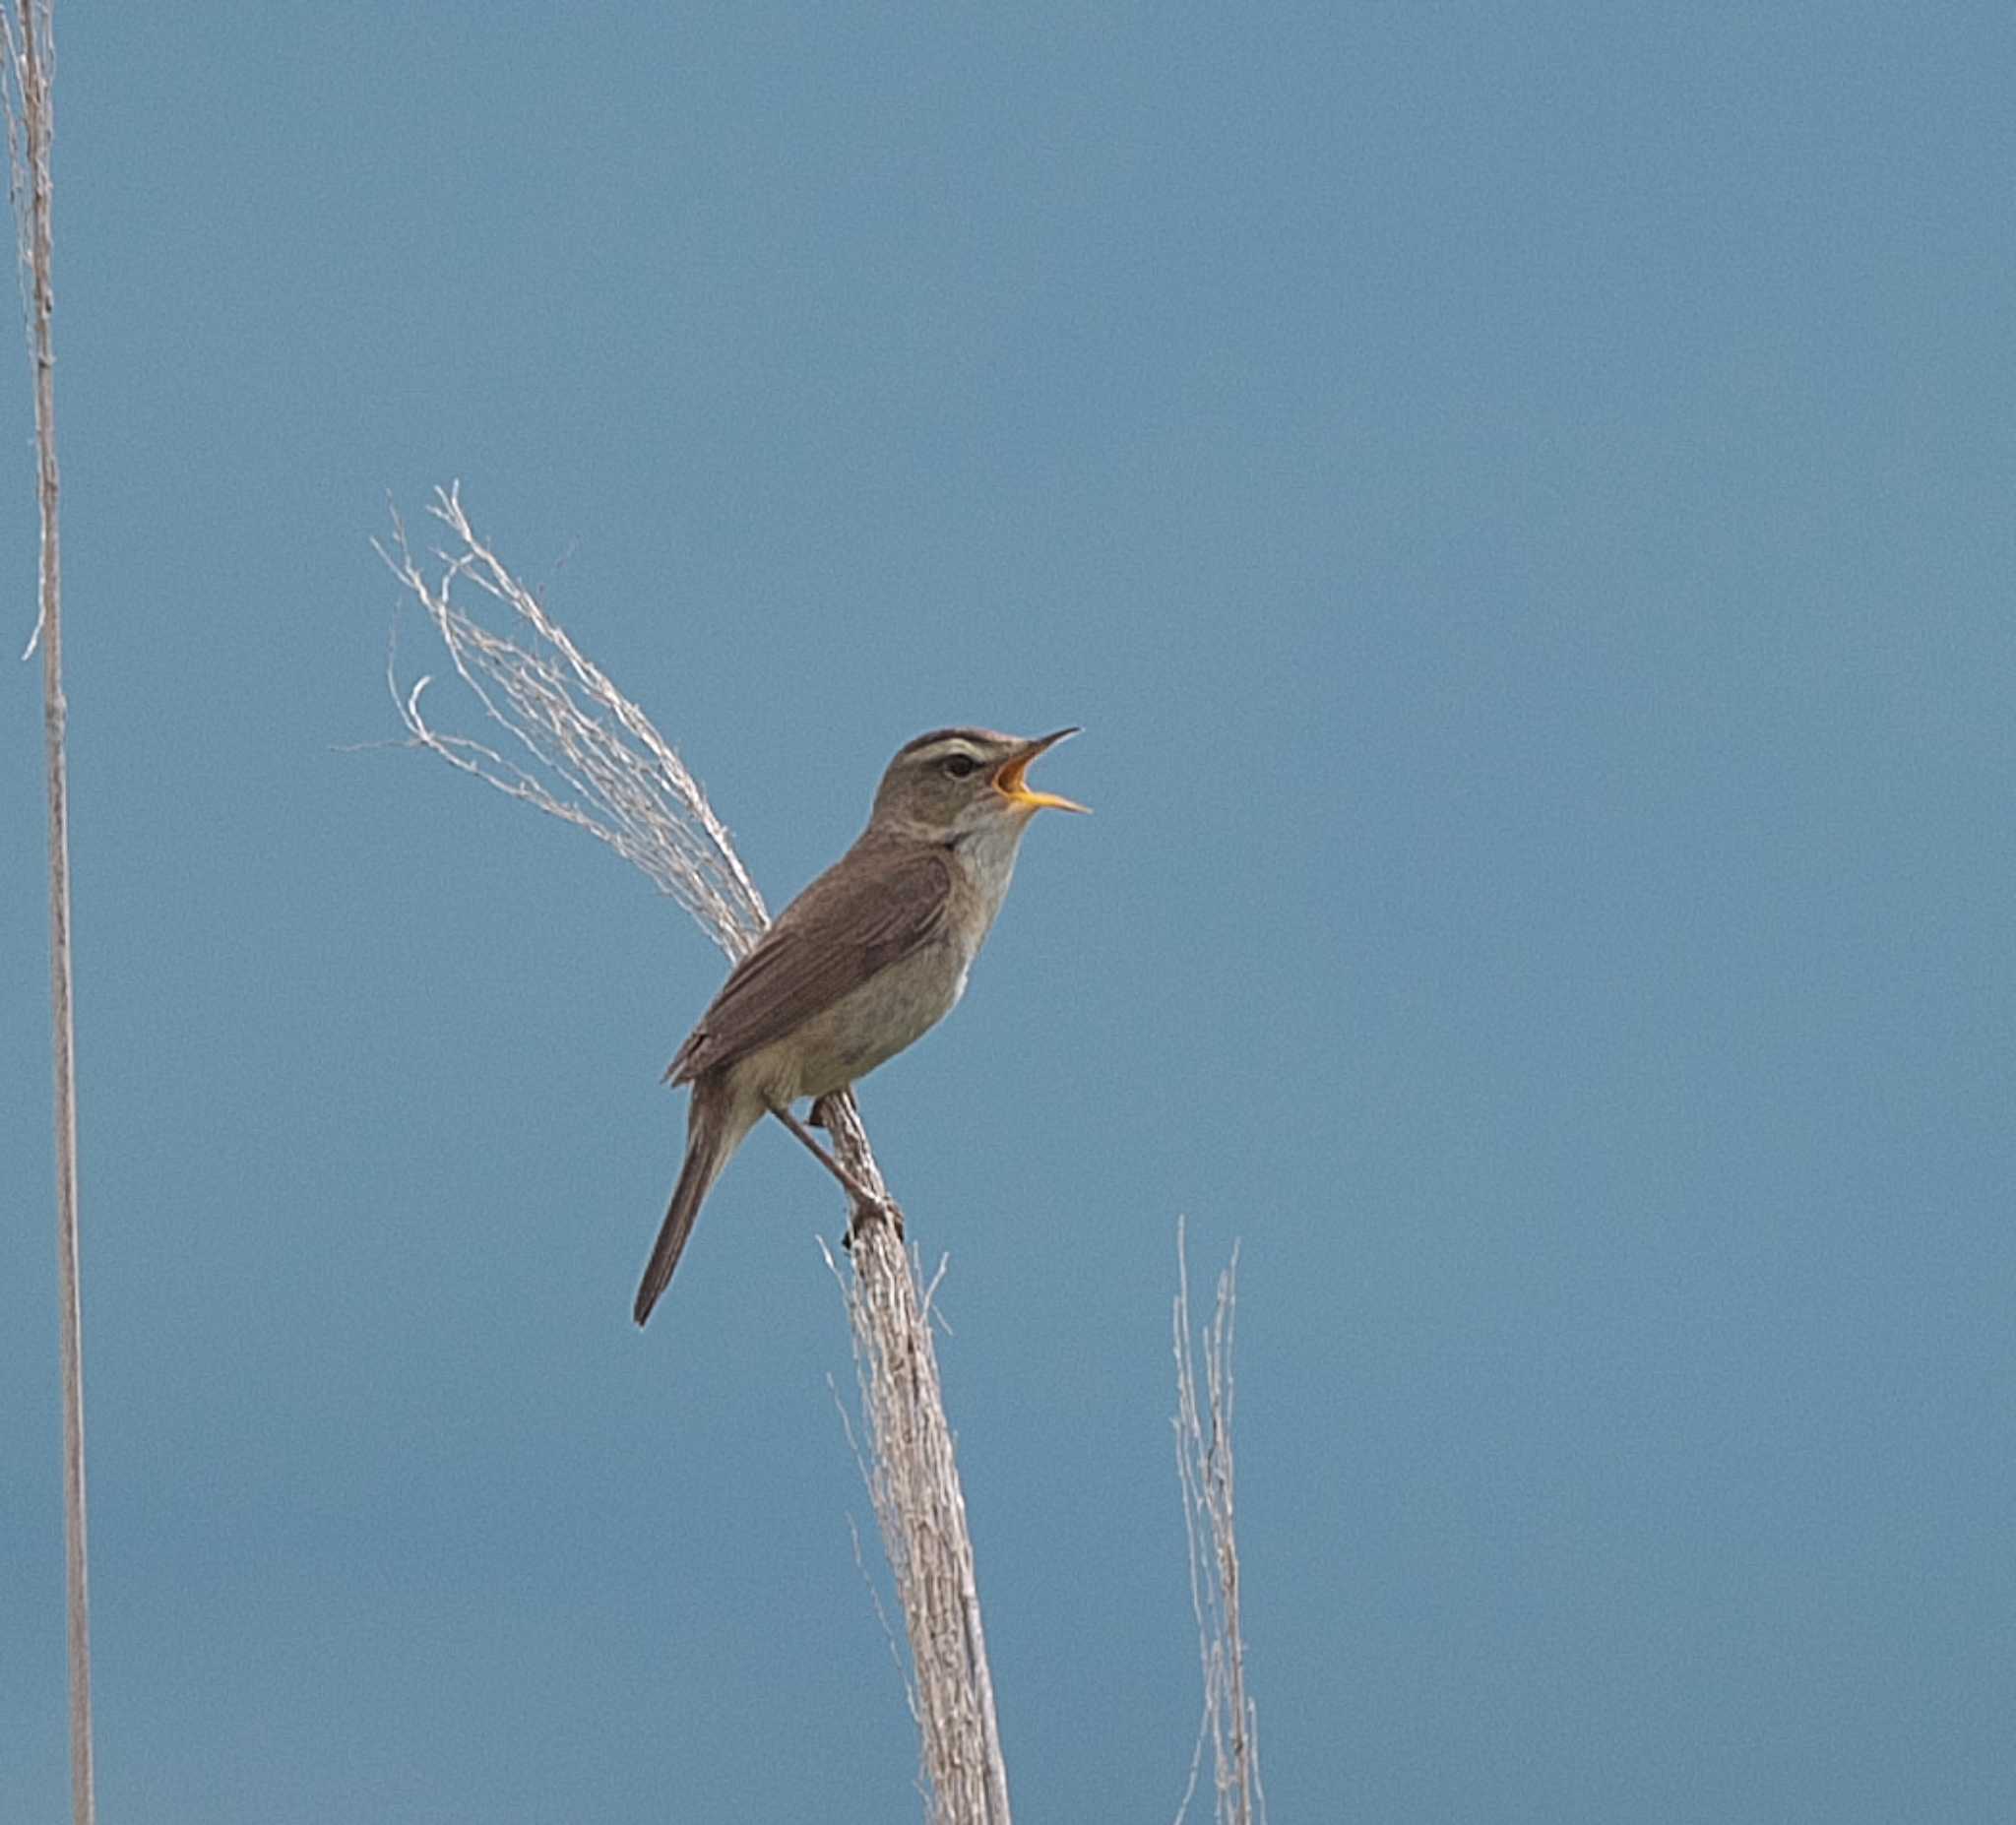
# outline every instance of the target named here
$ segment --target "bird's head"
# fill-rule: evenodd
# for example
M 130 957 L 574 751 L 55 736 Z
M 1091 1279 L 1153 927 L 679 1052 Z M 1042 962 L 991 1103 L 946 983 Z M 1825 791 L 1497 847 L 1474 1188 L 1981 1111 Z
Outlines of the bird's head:
M 1067 727 L 1034 740 L 976 727 L 935 729 L 907 743 L 889 764 L 876 794 L 870 825 L 913 837 L 947 843 L 983 832 L 1021 831 L 1038 810 L 1047 807 L 1076 812 L 1088 809 L 1066 798 L 1032 788 L 1025 778 L 1032 762 L 1045 750 L 1079 730 Z

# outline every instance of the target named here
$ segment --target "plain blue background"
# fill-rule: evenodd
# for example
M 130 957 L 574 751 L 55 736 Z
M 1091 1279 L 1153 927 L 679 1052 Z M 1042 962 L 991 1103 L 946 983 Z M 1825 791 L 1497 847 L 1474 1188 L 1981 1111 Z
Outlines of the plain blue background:
M 683 1108 L 657 1077 L 722 972 L 692 925 L 606 852 L 414 755 L 344 749 L 397 734 L 382 676 L 399 595 L 367 541 L 457 475 L 479 526 L 705 778 L 775 905 L 845 846 L 893 748 L 939 723 L 1088 726 L 1040 775 L 1100 815 L 1039 822 L 1001 923 L 956 1018 L 863 1088 L 870 1125 L 955 1329 L 944 1345 L 1016 1796 L 1029 1820 L 1166 1820 L 1183 1787 L 1199 1695 L 1169 1435 L 1167 1310 L 1179 1211 L 1204 1277 L 1243 1238 L 1239 1449 L 1251 1679 L 1277 1820 L 1991 1821 L 2016 1817 L 2016 1380 L 2010 1097 L 2016 398 L 2007 7 L 348 7 L 59 8 L 58 292 L 83 1094 L 86 1298 L 101 1815 L 194 1822 L 906 1818 L 915 1743 L 848 1531 L 870 1521 L 827 1385 L 850 1376 L 841 1302 L 814 1246 L 839 1201 L 783 1134 L 758 1135 L 714 1196 L 666 1304 L 641 1337 L 627 1306 L 676 1164 Z M 0 1008 L 0 1817 L 48 1820 L 66 1805 L 37 675 L 6 686 Z M 0 634 L 27 639 L 34 568 L 26 366 L 1 388 Z M 441 664 L 407 615 L 406 675 Z

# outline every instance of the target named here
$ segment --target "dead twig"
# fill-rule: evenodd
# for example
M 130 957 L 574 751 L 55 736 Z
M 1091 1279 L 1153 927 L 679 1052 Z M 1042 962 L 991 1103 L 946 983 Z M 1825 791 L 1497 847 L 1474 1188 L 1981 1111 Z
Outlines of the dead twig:
M 52 1042 L 60 1299 L 71 1760 L 74 1820 L 86 1825 L 94 1817 L 79 1241 L 77 1116 L 66 744 L 67 702 L 63 684 L 58 466 L 54 401 L 52 207 L 53 45 L 51 0 L 20 0 L 12 13 L 1 12 L 8 62 L 5 94 L 12 197 L 18 232 L 33 387 L 40 539 L 38 616 L 25 659 L 40 645 L 43 662 L 51 944 Z
M 1178 1404 L 1174 1423 L 1177 1465 L 1183 1499 L 1193 1609 L 1198 1627 L 1205 1704 L 1187 1785 L 1176 1818 L 1181 1825 L 1198 1783 L 1204 1742 L 1212 1744 L 1218 1825 L 1252 1825 L 1266 1816 L 1259 1772 L 1256 1711 L 1246 1691 L 1234 1499 L 1232 1356 L 1238 1249 L 1219 1278 L 1213 1317 L 1193 1339 L 1184 1224 L 1178 1220 L 1178 1285 L 1172 1322 Z M 1201 1391 L 1197 1364 L 1200 1347 L 1203 1372 Z

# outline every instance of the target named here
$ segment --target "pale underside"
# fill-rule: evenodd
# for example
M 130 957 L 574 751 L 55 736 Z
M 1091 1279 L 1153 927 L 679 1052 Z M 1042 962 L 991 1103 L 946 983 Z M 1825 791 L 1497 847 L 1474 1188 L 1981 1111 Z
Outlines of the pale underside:
M 915 1040 L 957 1003 L 972 960 L 948 914 L 955 893 L 955 865 L 943 850 L 874 857 L 872 867 L 837 865 L 808 886 L 733 972 L 676 1055 L 667 1074 L 674 1084 L 735 1068 L 735 1081 L 775 1102 L 838 1091 Z

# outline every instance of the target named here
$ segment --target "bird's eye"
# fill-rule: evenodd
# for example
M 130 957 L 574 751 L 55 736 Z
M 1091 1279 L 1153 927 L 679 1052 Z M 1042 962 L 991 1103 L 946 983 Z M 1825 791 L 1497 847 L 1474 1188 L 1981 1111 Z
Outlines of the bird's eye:
M 964 779 L 971 776 L 977 768 L 978 762 L 970 755 L 956 754 L 946 758 L 941 764 L 942 771 L 948 776 L 957 779 Z

